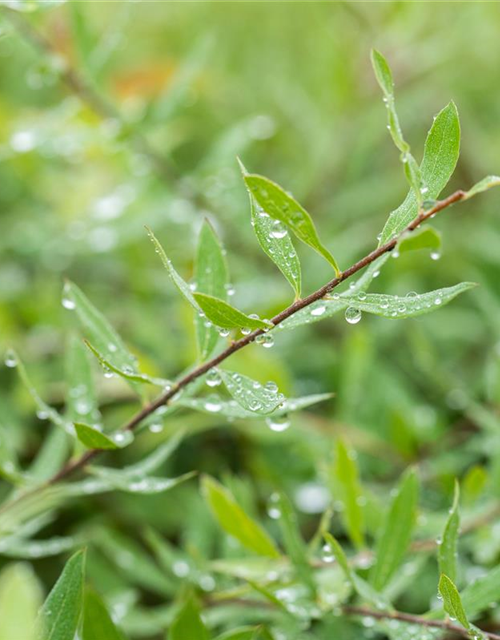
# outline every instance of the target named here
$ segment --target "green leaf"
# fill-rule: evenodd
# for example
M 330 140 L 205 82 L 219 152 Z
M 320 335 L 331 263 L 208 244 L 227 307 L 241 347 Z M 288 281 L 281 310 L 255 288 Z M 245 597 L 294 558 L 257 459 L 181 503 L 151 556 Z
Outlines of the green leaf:
M 452 581 L 456 581 L 457 557 L 457 544 L 460 520 L 458 507 L 459 499 L 459 486 L 457 481 L 455 484 L 453 504 L 448 516 L 441 541 L 438 550 L 438 555 L 439 569 L 441 574 L 446 574 Z
M 425 249 L 430 251 L 431 255 L 436 254 L 436 256 L 440 254 L 442 242 L 441 235 L 437 230 L 429 226 L 422 226 L 409 234 L 405 235 L 398 244 L 398 251 L 401 254 L 411 251 Z
M 73 549 L 82 544 L 82 536 L 75 537 L 69 536 L 55 536 L 51 538 L 40 540 L 28 540 L 14 536 L 11 539 L 7 538 L 3 538 L 0 543 L 0 552 L 5 556 L 14 558 L 35 559 L 55 556 Z
M 367 290 L 374 278 L 378 277 L 382 268 L 390 257 L 390 252 L 386 252 L 373 261 L 364 271 L 358 280 L 351 282 L 347 293 L 350 295 L 354 295 Z
M 132 431 L 118 431 L 111 435 L 106 434 L 99 430 L 95 427 L 81 423 L 75 423 L 74 426 L 78 440 L 84 444 L 88 449 L 107 450 L 122 448 L 129 445 L 133 441 L 134 437 Z
M 190 472 L 175 478 L 152 477 L 148 476 L 141 478 L 134 478 L 120 477 L 118 473 L 114 473 L 101 468 L 91 467 L 90 472 L 102 480 L 108 487 L 128 493 L 148 495 L 162 493 L 169 490 L 182 483 L 192 478 L 197 472 Z
M 332 296 L 323 298 L 298 311 L 276 326 L 275 331 L 289 330 L 304 325 L 311 324 L 332 316 L 345 309 L 349 306 L 349 302 L 343 294 L 332 294 Z
M 106 372 L 111 372 L 115 373 L 126 380 L 133 382 L 149 384 L 160 386 L 164 388 L 172 385 L 171 381 L 162 378 L 158 378 L 142 373 L 133 371 L 129 368 L 120 368 L 116 366 L 104 356 L 87 340 L 84 341 L 90 351 L 94 354 L 98 361 Z
M 371 53 L 372 63 L 377 80 L 384 94 L 384 100 L 388 117 L 388 128 L 395 144 L 401 153 L 401 160 L 403 161 L 407 178 L 413 190 L 417 202 L 421 204 L 422 198 L 423 185 L 420 169 L 413 156 L 410 152 L 410 146 L 404 139 L 395 106 L 393 77 L 389 66 L 383 55 L 374 48 Z
M 467 612 L 469 617 L 473 618 L 483 611 L 487 609 L 491 603 L 500 601 L 500 564 L 483 576 L 469 583 L 462 592 L 462 602 L 464 607 Z
M 473 186 L 473 187 L 466 192 L 463 198 L 465 200 L 470 198 L 491 188 L 500 185 L 500 176 L 491 175 L 484 178 Z
M 452 580 L 444 574 L 442 574 L 439 581 L 438 589 L 443 601 L 443 607 L 450 617 L 458 621 L 467 631 L 471 631 L 471 626 L 467 618 L 458 590 Z
M 173 266 L 171 261 L 167 256 L 162 246 L 150 228 L 146 227 L 147 232 L 155 247 L 155 252 L 159 254 L 163 264 L 167 270 L 169 276 L 176 287 L 181 294 L 192 307 L 199 313 L 200 309 L 193 295 L 189 286 L 176 271 Z
M 137 368 L 136 359 L 127 349 L 121 338 L 107 320 L 92 304 L 76 285 L 68 281 L 64 284 L 63 295 L 63 305 L 68 309 L 74 311 L 86 336 L 100 353 L 115 366 L 120 369 L 136 372 Z
M 83 631 L 82 640 L 124 640 L 124 637 L 115 625 L 111 618 L 101 597 L 93 590 L 87 589 L 85 593 L 84 606 Z
M 216 640 L 255 640 L 259 637 L 258 633 L 260 628 L 250 627 L 242 627 L 226 632 L 219 636 L 217 636 Z
M 218 396 L 214 395 L 207 398 L 181 398 L 177 401 L 177 405 L 212 415 L 216 414 L 224 416 L 231 419 L 251 419 L 260 418 L 259 414 L 244 409 L 235 401 L 226 401 Z M 294 412 L 299 411 L 319 402 L 332 398 L 332 394 L 315 394 L 308 396 L 284 400 L 283 406 L 279 407 L 273 412 L 272 416 L 279 416 Z
M 37 578 L 28 564 L 10 564 L 0 572 L 0 640 L 36 640 L 37 636 L 36 622 L 38 610 L 42 601 L 42 590 Z
M 425 199 L 432 200 L 437 198 L 446 185 L 454 171 L 459 156 L 460 136 L 460 128 L 457 109 L 454 103 L 450 102 L 436 117 L 427 137 L 424 152 L 424 156 L 420 167 L 422 179 L 428 190 L 425 195 Z M 402 204 L 390 214 L 380 237 L 379 246 L 384 244 L 401 233 L 416 216 L 418 212 L 418 202 L 412 189 Z
M 284 395 L 278 392 L 277 386 L 272 383 L 264 385 L 242 374 L 221 369 L 217 371 L 228 391 L 241 407 L 250 412 L 261 414 L 268 414 L 273 412 L 285 399 Z
M 299 258 L 288 233 L 286 229 L 278 227 L 281 223 L 267 214 L 258 204 L 249 190 L 250 207 L 251 211 L 251 222 L 258 241 L 262 249 L 280 270 L 292 287 L 295 293 L 297 300 L 300 296 L 301 290 L 301 268 Z M 244 177 L 248 174 L 240 161 L 239 162 L 241 170 Z
M 66 351 L 66 378 L 68 387 L 67 394 L 65 415 L 71 422 L 76 421 L 80 421 L 90 423 L 94 423 L 99 417 L 97 400 L 90 362 L 87 350 L 79 337 L 72 333 Z
M 43 640 L 73 640 L 80 624 L 83 607 L 83 594 L 85 563 L 85 551 L 79 551 L 68 560 L 61 575 L 48 596 L 40 612 L 40 623 L 43 630 L 42 636 Z
M 335 450 L 335 461 L 332 472 L 332 477 L 334 484 L 335 497 L 342 503 L 343 507 L 341 515 L 350 538 L 357 548 L 361 548 L 364 544 L 364 522 L 363 511 L 359 501 L 362 499 L 362 491 L 359 480 L 359 474 L 355 456 L 353 451 L 346 446 L 340 439 L 337 439 Z
M 191 596 L 184 605 L 172 623 L 168 635 L 168 640 L 209 640 L 210 636 L 208 631 L 203 622 L 200 615 L 199 610 Z
M 385 587 L 401 563 L 407 551 L 415 522 L 418 496 L 418 483 L 415 471 L 411 470 L 403 476 L 401 483 L 391 504 L 380 534 L 377 544 L 375 562 L 370 573 L 370 581 L 374 588 L 380 591 Z
M 207 294 L 219 299 L 226 301 L 227 297 L 228 269 L 224 251 L 220 241 L 210 223 L 205 219 L 200 232 L 195 270 L 196 291 Z M 213 351 L 220 337 L 215 326 L 206 326 L 205 318 L 196 315 L 196 327 L 199 353 L 202 360 L 206 359 Z
M 476 283 L 465 282 L 454 286 L 420 294 L 412 294 L 402 297 L 383 294 L 359 294 L 355 298 L 346 294 L 345 299 L 352 308 L 369 313 L 391 319 L 402 319 L 426 314 L 441 308 L 452 300 L 458 295 L 476 286 Z
M 276 558 L 280 555 L 273 541 L 263 528 L 246 514 L 236 501 L 230 492 L 218 482 L 208 476 L 203 476 L 202 481 L 202 492 L 216 520 L 224 531 L 235 538 L 245 547 L 260 555 Z
M 208 320 L 218 327 L 227 329 L 240 328 L 244 328 L 252 330 L 261 329 L 268 329 L 272 327 L 272 323 L 248 316 L 230 305 L 225 301 L 206 294 L 196 292 L 193 296 Z
M 338 266 L 334 258 L 321 242 L 311 217 L 308 213 L 293 197 L 288 194 L 278 185 L 265 177 L 254 174 L 249 174 L 243 177 L 251 194 L 260 208 L 272 218 L 288 226 L 300 240 L 311 247 L 326 259 L 334 269 L 337 275 L 340 273 Z

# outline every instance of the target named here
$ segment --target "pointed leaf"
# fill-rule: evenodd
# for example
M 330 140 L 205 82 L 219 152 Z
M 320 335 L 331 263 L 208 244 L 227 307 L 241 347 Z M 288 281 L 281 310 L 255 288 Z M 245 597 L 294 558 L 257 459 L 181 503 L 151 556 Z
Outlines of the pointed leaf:
M 446 574 L 454 582 L 456 578 L 457 560 L 457 544 L 460 519 L 458 507 L 459 497 L 459 486 L 457 482 L 455 486 L 453 504 L 448 516 L 441 541 L 438 550 L 438 555 L 439 569 L 441 574 Z
M 168 640 L 210 640 L 210 635 L 202 620 L 197 606 L 191 597 L 180 611 L 172 623 L 168 636 Z
M 210 322 L 219 327 L 228 329 L 237 328 L 245 328 L 253 330 L 258 329 L 267 329 L 273 326 L 270 322 L 250 317 L 230 305 L 224 301 L 209 295 L 198 293 L 194 293 L 194 297 L 199 306 Z
M 332 316 L 339 312 L 344 310 L 349 306 L 349 302 L 343 294 L 333 294 L 333 297 L 326 297 L 319 300 L 298 311 L 276 326 L 275 331 L 289 330 L 304 325 L 311 324 Z
M 87 589 L 85 594 L 84 605 L 83 631 L 82 640 L 124 640 L 124 637 L 115 625 L 101 597 L 93 590 Z
M 152 477 L 148 476 L 141 478 L 132 478 L 120 477 L 117 473 L 113 473 L 101 468 L 91 467 L 90 472 L 105 482 L 111 488 L 128 493 L 148 495 L 162 493 L 169 490 L 193 477 L 197 472 L 190 472 L 178 477 L 174 478 Z
M 465 282 L 454 286 L 433 291 L 422 294 L 412 294 L 402 297 L 383 294 L 363 294 L 353 297 L 346 295 L 345 300 L 349 302 L 350 307 L 369 313 L 391 319 L 402 319 L 426 314 L 441 308 L 452 300 L 458 295 L 476 286 L 476 283 Z
M 272 218 L 288 226 L 300 240 L 315 250 L 327 260 L 338 275 L 340 271 L 334 258 L 321 242 L 318 235 L 312 219 L 308 213 L 293 197 L 289 195 L 278 185 L 265 177 L 254 174 L 249 174 L 244 177 L 246 185 L 260 208 Z
M 347 448 L 345 444 L 339 439 L 337 439 L 335 450 L 335 462 L 333 468 L 332 477 L 334 484 L 334 490 L 336 499 L 342 503 L 343 507 L 341 514 L 350 538 L 355 545 L 360 549 L 364 543 L 364 520 L 362 508 L 360 504 L 362 496 L 362 491 L 359 480 L 359 475 L 355 455 L 353 451 Z
M 460 137 L 460 128 L 457 109 L 454 103 L 450 102 L 436 117 L 427 137 L 424 152 L 424 156 L 420 167 L 422 179 L 426 186 L 427 190 L 425 198 L 431 200 L 436 199 L 447 184 L 455 168 L 459 153 Z M 418 202 L 412 189 L 408 194 L 404 202 L 390 214 L 380 237 L 379 247 L 403 231 L 416 216 L 418 212 Z
M 196 291 L 206 294 L 225 301 L 227 297 L 228 269 L 224 251 L 220 241 L 210 223 L 205 219 L 199 238 L 195 271 Z M 205 318 L 196 315 L 196 327 L 199 353 L 202 360 L 206 359 L 213 351 L 217 344 L 219 337 L 216 327 L 212 326 L 206 326 Z
M 40 612 L 40 623 L 43 630 L 42 635 L 43 640 L 74 640 L 81 618 L 83 606 L 83 593 L 85 562 L 85 551 L 79 551 L 68 560 L 61 575 L 48 596 Z
M 218 482 L 208 476 L 203 476 L 202 481 L 202 492 L 214 516 L 223 530 L 235 538 L 245 547 L 260 555 L 275 558 L 279 557 L 279 553 L 273 541 L 263 528 L 246 514 L 236 501 L 230 492 Z
M 220 369 L 218 372 L 228 391 L 241 407 L 250 412 L 261 414 L 268 414 L 273 412 L 285 399 L 284 395 L 278 392 L 276 385 L 263 385 L 242 374 Z
M 448 615 L 459 622 L 468 632 L 472 628 L 468 620 L 458 591 L 452 580 L 444 574 L 442 574 L 439 581 L 438 589 L 443 601 L 443 606 Z
M 147 232 L 155 247 L 155 251 L 159 254 L 163 264 L 167 270 L 169 276 L 180 293 L 193 308 L 199 313 L 200 311 L 199 307 L 194 298 L 189 286 L 176 271 L 173 266 L 171 261 L 167 256 L 162 246 L 150 228 L 146 227 Z
M 26 564 L 19 563 L 8 566 L 0 573 L 0 640 L 36 640 L 37 636 L 36 622 L 38 610 L 42 601 L 42 589 L 32 569 Z
M 498 176 L 491 175 L 484 178 L 467 191 L 463 199 L 466 200 L 493 187 L 500 185 L 500 177 Z
M 75 423 L 74 426 L 78 440 L 88 448 L 92 450 L 109 450 L 121 448 L 129 445 L 134 439 L 132 431 L 118 431 L 113 434 L 106 434 L 92 426 L 81 423 Z
M 398 568 L 406 553 L 411 537 L 416 518 L 416 513 L 418 494 L 418 483 L 416 473 L 412 470 L 404 475 L 397 492 L 389 508 L 376 549 L 376 559 L 370 574 L 370 581 L 376 590 L 382 590 Z

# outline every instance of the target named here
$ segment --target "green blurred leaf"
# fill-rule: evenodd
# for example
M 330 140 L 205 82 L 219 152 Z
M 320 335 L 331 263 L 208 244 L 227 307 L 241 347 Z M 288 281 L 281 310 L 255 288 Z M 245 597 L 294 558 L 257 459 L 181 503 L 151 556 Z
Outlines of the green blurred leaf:
M 242 628 L 235 629 L 231 631 L 226 632 L 219 636 L 217 636 L 216 640 L 256 640 L 258 637 L 259 629 L 254 627 L 240 627 Z
M 441 574 L 446 574 L 453 582 L 456 580 L 457 568 L 457 545 L 460 521 L 459 508 L 459 498 L 460 492 L 458 482 L 455 485 L 453 503 L 447 519 L 441 541 L 438 550 L 438 554 L 439 570 Z
M 44 603 L 40 613 L 40 622 L 43 640 L 73 640 L 80 624 L 83 608 L 83 593 L 85 566 L 85 551 L 79 551 L 70 558 L 64 567 L 63 571 Z
M 40 540 L 28 540 L 14 536 L 11 539 L 7 538 L 3 538 L 0 543 L 0 552 L 7 557 L 29 559 L 35 559 L 55 556 L 72 550 L 76 547 L 82 544 L 82 540 L 83 536 L 55 536 L 51 538 Z
M 228 269 L 223 247 L 211 224 L 205 219 L 200 232 L 195 270 L 196 291 L 227 301 Z M 196 315 L 196 327 L 199 353 L 202 360 L 206 359 L 213 351 L 220 337 L 215 326 L 206 326 L 205 318 Z
M 286 229 L 280 227 L 280 222 L 270 216 L 259 206 L 251 192 L 249 190 L 249 195 L 251 214 L 251 222 L 258 241 L 262 249 L 281 271 L 292 287 L 295 293 L 297 299 L 300 297 L 301 289 L 301 268 L 299 258 L 288 233 Z M 240 161 L 239 163 L 244 177 L 248 174 Z
M 134 437 L 132 431 L 118 431 L 111 435 L 106 434 L 92 426 L 81 423 L 75 423 L 74 425 L 77 437 L 80 442 L 85 445 L 88 449 L 107 450 L 122 448 L 129 445 L 133 441 Z
M 209 321 L 218 327 L 229 329 L 238 328 L 244 328 L 252 330 L 259 329 L 267 329 L 273 326 L 270 322 L 251 317 L 236 309 L 226 302 L 212 296 L 200 293 L 194 293 L 194 297 L 199 306 Z
M 443 573 L 440 577 L 438 588 L 440 594 L 443 600 L 443 607 L 450 617 L 456 620 L 468 631 L 472 628 L 471 627 L 464 609 L 458 590 L 452 580 Z
M 202 620 L 197 606 L 192 596 L 184 605 L 172 623 L 168 635 L 168 640 L 210 640 L 210 635 Z
M 284 394 L 279 393 L 276 385 L 272 383 L 263 385 L 256 381 L 242 374 L 221 369 L 218 372 L 224 384 L 231 395 L 238 403 L 242 407 L 247 411 L 259 414 L 268 414 L 273 412 L 285 399 Z
M 455 168 L 459 156 L 460 136 L 460 128 L 457 109 L 454 103 L 450 102 L 436 117 L 427 137 L 424 152 L 424 156 L 420 167 L 422 179 L 428 190 L 425 195 L 425 199 L 432 200 L 437 198 L 448 182 Z M 402 204 L 390 214 L 380 237 L 379 247 L 402 232 L 416 216 L 418 212 L 418 204 L 412 189 Z
M 359 479 L 359 474 L 354 451 L 346 446 L 340 438 L 338 438 L 335 447 L 335 461 L 332 470 L 332 478 L 334 485 L 334 490 L 335 498 L 342 503 L 343 507 L 341 515 L 350 538 L 356 547 L 361 548 L 364 544 L 364 520 L 362 507 L 360 503 L 363 497 L 362 490 Z
M 37 636 L 36 622 L 38 610 L 42 602 L 42 592 L 40 584 L 33 571 L 28 565 L 19 563 L 10 565 L 4 568 L 0 574 L 0 640 L 36 640 Z
M 84 602 L 84 610 L 82 640 L 124 640 L 124 636 L 115 625 L 111 618 L 101 597 L 94 591 L 86 588 Z
M 248 174 L 243 177 L 251 194 L 260 208 L 272 218 L 288 226 L 300 240 L 311 247 L 326 259 L 333 267 L 338 276 L 340 271 L 334 258 L 321 242 L 318 235 L 312 219 L 308 213 L 293 197 L 289 195 L 277 184 L 262 176 L 254 174 Z
M 400 565 L 407 551 L 415 523 L 418 497 L 418 483 L 415 471 L 411 470 L 403 476 L 396 494 L 393 499 L 383 525 L 376 547 L 376 558 L 370 574 L 370 581 L 375 589 L 382 590 L 387 584 Z
M 107 320 L 92 304 L 76 285 L 68 281 L 64 284 L 63 297 L 63 305 L 68 309 L 75 312 L 78 319 L 86 336 L 100 353 L 116 367 L 121 370 L 129 371 L 133 373 L 137 372 L 137 363 L 135 358 L 127 349 L 121 338 Z
M 432 227 L 428 226 L 422 226 L 409 234 L 404 236 L 398 244 L 398 250 L 400 254 L 402 254 L 410 251 L 427 249 L 433 254 L 439 255 L 441 250 L 442 241 L 441 237 L 441 233 Z
M 66 407 L 65 415 L 69 421 L 79 421 L 92 424 L 96 422 L 99 416 L 97 399 L 95 389 L 88 353 L 81 339 L 76 334 L 71 334 L 69 342 L 66 350 L 66 379 L 68 388 L 67 392 Z
M 358 310 L 391 319 L 402 319 L 426 314 L 441 308 L 452 300 L 458 295 L 478 285 L 475 283 L 464 282 L 454 286 L 420 294 L 410 294 L 404 297 L 381 294 L 359 294 L 355 298 L 346 295 L 345 299 L 350 303 L 350 307 Z
M 197 472 L 190 472 L 176 478 L 150 477 L 148 476 L 134 479 L 120 476 L 118 472 L 108 471 L 104 469 L 94 467 L 90 469 L 91 473 L 101 479 L 110 487 L 124 492 L 145 495 L 162 493 L 188 480 L 194 476 Z
M 468 584 L 462 592 L 462 603 L 469 617 L 473 618 L 483 611 L 487 609 L 491 603 L 500 601 L 500 565 L 494 568 L 485 575 L 476 579 Z
M 466 192 L 463 198 L 465 200 L 470 198 L 491 188 L 500 185 L 500 177 L 493 175 L 491 175 L 484 178 L 473 186 L 473 187 Z
M 202 481 L 202 492 L 214 516 L 222 529 L 235 538 L 245 547 L 260 555 L 276 558 L 280 555 L 273 541 L 264 529 L 247 515 L 235 500 L 231 493 L 219 483 L 208 476 L 203 476 Z

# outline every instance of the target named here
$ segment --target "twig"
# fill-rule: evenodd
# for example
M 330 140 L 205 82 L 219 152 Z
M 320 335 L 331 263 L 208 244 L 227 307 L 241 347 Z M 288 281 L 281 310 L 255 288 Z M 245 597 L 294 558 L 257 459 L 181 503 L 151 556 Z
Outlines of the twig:
M 275 327 L 302 309 L 321 299 L 346 280 L 387 252 L 393 250 L 401 236 L 414 230 L 421 224 L 439 212 L 462 199 L 466 195 L 464 191 L 459 190 L 437 203 L 429 211 L 421 211 L 399 236 L 395 237 L 377 248 L 319 289 L 304 298 L 297 300 L 270 320 Z M 145 419 L 162 406 L 166 404 L 184 388 L 238 351 L 255 341 L 257 337 L 265 333 L 264 329 L 258 329 L 240 339 L 231 343 L 226 349 L 210 360 L 200 365 L 182 378 L 169 390 L 164 393 L 151 403 L 142 408 L 122 429 L 132 431 Z M 54 484 L 83 467 L 98 454 L 101 450 L 90 450 L 77 459 L 71 461 L 49 480 L 48 484 Z
M 417 615 L 394 611 L 381 611 L 359 606 L 351 606 L 347 605 L 342 608 L 344 614 L 360 616 L 378 619 L 384 619 L 395 620 L 421 626 L 428 628 L 434 628 L 452 632 L 463 637 L 471 637 L 466 629 L 460 626 L 447 621 L 433 620 Z M 484 636 L 491 640 L 500 640 L 500 635 L 485 631 L 481 631 Z
M 136 130 L 131 131 L 130 127 L 116 107 L 106 98 L 99 93 L 90 82 L 65 59 L 62 67 L 59 71 L 60 78 L 70 91 L 74 94 L 97 115 L 102 118 L 115 120 L 130 131 L 132 143 L 136 150 L 147 157 L 160 177 L 169 181 L 179 180 L 180 176 L 174 166 L 152 148 L 142 134 Z M 1 6 L 0 11 L 14 27 L 19 34 L 25 39 L 38 54 L 48 58 L 60 54 L 52 43 L 36 30 L 27 19 L 14 10 Z

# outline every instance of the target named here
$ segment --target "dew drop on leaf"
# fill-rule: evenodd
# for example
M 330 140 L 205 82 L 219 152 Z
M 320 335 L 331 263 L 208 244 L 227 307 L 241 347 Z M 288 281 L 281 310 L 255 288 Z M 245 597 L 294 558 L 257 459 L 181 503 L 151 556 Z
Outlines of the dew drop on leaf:
M 206 382 L 207 386 L 212 387 L 212 388 L 220 385 L 221 383 L 221 379 L 220 375 L 216 369 L 213 369 L 207 373 L 206 378 Z
M 360 310 L 355 308 L 356 307 L 348 307 L 345 312 L 345 317 L 346 321 L 350 324 L 356 324 L 361 320 L 362 314 Z
M 215 413 L 219 412 L 221 408 L 221 403 L 218 397 L 214 395 L 211 395 L 206 399 L 205 404 L 205 409 L 210 412 Z
M 282 432 L 289 428 L 291 423 L 290 419 L 287 414 L 283 414 L 278 416 L 270 416 L 266 418 L 266 424 L 272 431 L 277 432 Z
M 16 354 L 11 350 L 9 349 L 6 353 L 4 361 L 5 365 L 10 368 L 14 368 L 17 366 L 18 362 Z

